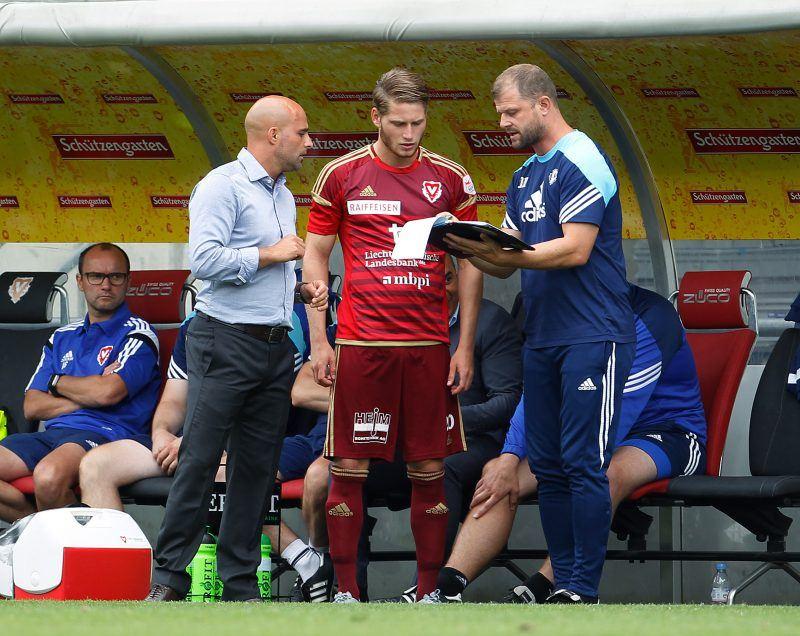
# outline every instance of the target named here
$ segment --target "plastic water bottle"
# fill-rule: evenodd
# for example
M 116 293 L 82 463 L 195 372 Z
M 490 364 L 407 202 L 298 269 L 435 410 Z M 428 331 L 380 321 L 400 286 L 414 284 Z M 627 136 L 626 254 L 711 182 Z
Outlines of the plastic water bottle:
M 726 563 L 716 563 L 716 573 L 713 580 L 711 592 L 711 602 L 714 604 L 727 604 L 731 589 L 730 580 L 728 576 Z
M 265 600 L 271 600 L 271 543 L 269 537 L 262 534 L 261 539 L 261 560 L 257 570 L 257 580 L 261 598 Z
M 191 563 L 191 582 L 189 600 L 195 602 L 215 602 L 215 589 L 217 576 L 216 571 L 216 539 L 207 529 L 197 553 Z

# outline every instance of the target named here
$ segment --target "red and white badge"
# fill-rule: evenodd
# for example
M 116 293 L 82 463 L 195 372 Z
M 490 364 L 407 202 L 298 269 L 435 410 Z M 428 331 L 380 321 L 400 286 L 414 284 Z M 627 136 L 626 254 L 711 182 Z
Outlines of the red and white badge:
M 427 200 L 432 204 L 439 200 L 442 194 L 442 186 L 441 182 L 435 181 L 423 181 L 422 186 L 422 193 Z
M 113 351 L 113 346 L 103 346 L 99 351 L 97 355 L 97 361 L 100 366 L 103 366 L 108 360 L 112 351 Z

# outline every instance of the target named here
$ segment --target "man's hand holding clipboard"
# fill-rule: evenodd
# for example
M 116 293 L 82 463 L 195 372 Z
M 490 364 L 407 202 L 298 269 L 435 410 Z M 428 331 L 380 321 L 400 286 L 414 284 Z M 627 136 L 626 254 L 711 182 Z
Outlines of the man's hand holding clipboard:
M 524 250 L 533 250 L 534 248 L 519 239 L 488 223 L 477 221 L 459 221 L 450 214 L 445 213 L 439 216 L 434 224 L 429 237 L 429 243 L 454 255 L 459 258 L 467 258 L 474 256 L 499 265 L 498 260 L 502 261 L 504 255 Z

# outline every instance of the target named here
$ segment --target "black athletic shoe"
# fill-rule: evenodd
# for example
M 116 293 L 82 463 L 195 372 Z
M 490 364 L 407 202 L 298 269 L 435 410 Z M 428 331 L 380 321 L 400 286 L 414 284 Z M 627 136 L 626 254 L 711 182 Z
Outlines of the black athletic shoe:
M 334 570 L 331 557 L 329 553 L 324 553 L 319 569 L 307 580 L 300 585 L 300 587 L 304 601 L 314 603 L 327 602 L 331 602 L 334 577 Z
M 411 587 L 406 590 L 399 596 L 391 597 L 382 599 L 378 599 L 372 602 L 379 603 L 407 603 L 412 604 L 416 602 L 416 597 L 417 585 Z
M 526 585 L 518 585 L 510 590 L 506 596 L 502 599 L 502 603 L 523 604 L 536 604 L 537 602 L 535 595 Z
M 549 604 L 599 604 L 599 599 L 596 597 L 583 596 L 569 590 L 563 589 L 559 589 L 554 592 L 548 597 L 546 602 Z
M 294 583 L 291 589 L 289 596 L 289 602 L 305 602 L 302 592 L 301 587 L 302 582 L 302 578 L 298 575 L 295 579 Z

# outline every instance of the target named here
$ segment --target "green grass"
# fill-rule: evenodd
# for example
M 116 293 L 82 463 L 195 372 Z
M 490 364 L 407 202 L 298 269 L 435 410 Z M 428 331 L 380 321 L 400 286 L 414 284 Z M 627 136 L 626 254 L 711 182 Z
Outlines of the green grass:
M 277 603 L 269 604 L 166 604 L 79 602 L 62 603 L 37 601 L 21 602 L 0 602 L 0 627 L 3 634 L 26 636 L 98 636 L 102 635 L 173 636 L 190 633 L 199 636 L 297 636 L 307 634 L 317 636 L 445 636 L 465 634 L 567 636 L 571 635 L 612 636 L 731 636 L 740 634 L 797 635 L 800 631 L 800 607 L 776 606 L 750 606 L 724 607 L 693 605 L 672 606 L 658 605 L 610 605 L 573 607 L 476 604 L 441 606 L 398 606 L 384 605 L 342 606 Z

